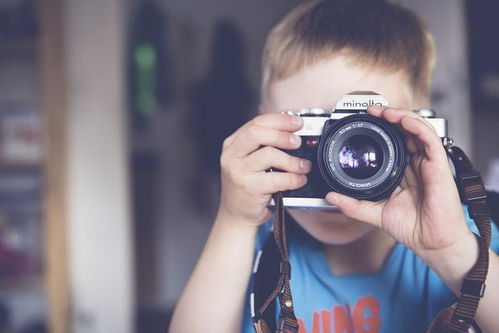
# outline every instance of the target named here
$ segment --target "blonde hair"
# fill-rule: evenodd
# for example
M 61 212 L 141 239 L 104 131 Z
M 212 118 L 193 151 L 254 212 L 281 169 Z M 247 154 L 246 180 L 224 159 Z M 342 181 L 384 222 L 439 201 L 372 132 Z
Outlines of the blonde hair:
M 284 79 L 307 67 L 336 54 L 343 53 L 353 57 L 358 63 L 376 66 L 395 71 L 401 70 L 408 74 L 416 98 L 428 100 L 430 95 L 431 77 L 436 57 L 433 38 L 414 13 L 397 5 L 381 0 L 313 0 L 305 3 L 294 9 L 273 28 L 268 37 L 263 55 L 263 66 L 262 95 L 269 83 Z

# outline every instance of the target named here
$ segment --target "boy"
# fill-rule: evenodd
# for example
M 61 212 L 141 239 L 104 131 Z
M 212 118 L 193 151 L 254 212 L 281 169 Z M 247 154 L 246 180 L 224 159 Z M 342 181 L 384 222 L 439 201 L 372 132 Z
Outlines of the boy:
M 272 193 L 300 188 L 306 183 L 312 162 L 285 154 L 281 149 L 295 149 L 301 145 L 300 138 L 292 133 L 303 127 L 302 119 L 279 112 L 312 107 L 331 108 L 340 97 L 352 91 L 376 91 L 399 109 L 370 107 L 368 113 L 397 125 L 405 132 L 411 159 L 402 182 L 387 200 L 375 203 L 357 200 L 331 192 L 325 197 L 342 212 L 289 210 L 289 214 L 302 229 L 289 234 L 290 259 L 293 271 L 291 287 L 301 332 L 425 332 L 434 316 L 443 308 L 453 303 L 460 290 L 462 279 L 476 261 L 479 246 L 468 226 L 441 141 L 429 125 L 410 110 L 428 106 L 431 70 L 433 65 L 433 47 L 431 38 L 413 14 L 389 2 L 369 0 L 307 1 L 290 13 L 270 33 L 264 53 L 261 115 L 246 124 L 225 140 L 221 157 L 222 175 L 222 191 L 219 212 L 202 255 L 178 304 L 170 328 L 170 332 L 239 332 L 253 332 L 246 293 L 255 246 L 259 250 L 266 235 L 261 227 L 272 215 L 267 205 Z M 497 254 L 491 251 L 486 294 L 481 300 L 476 319 L 485 333 L 499 332 L 499 316 L 495 315 L 499 304 L 499 260 Z M 497 253 L 499 249 L 497 230 L 494 230 L 492 247 Z M 265 173 L 271 166 L 284 172 Z

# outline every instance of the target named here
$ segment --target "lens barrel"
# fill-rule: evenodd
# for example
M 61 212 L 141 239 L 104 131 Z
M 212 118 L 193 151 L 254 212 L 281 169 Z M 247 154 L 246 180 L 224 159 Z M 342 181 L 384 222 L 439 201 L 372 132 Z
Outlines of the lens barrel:
M 337 120 L 328 120 L 325 124 L 324 129 L 317 152 L 317 157 L 320 173 L 332 190 L 358 199 L 374 201 L 379 201 L 388 197 L 399 184 L 404 174 L 407 161 L 407 154 L 404 136 L 395 126 L 381 119 L 365 114 L 356 114 Z

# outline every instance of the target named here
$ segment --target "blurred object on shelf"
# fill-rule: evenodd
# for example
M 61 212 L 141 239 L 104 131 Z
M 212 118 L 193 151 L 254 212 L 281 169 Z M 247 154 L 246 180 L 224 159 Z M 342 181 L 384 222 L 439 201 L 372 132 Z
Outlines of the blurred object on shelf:
M 132 116 L 132 125 L 135 130 L 144 130 L 153 118 L 156 111 L 172 103 L 174 96 L 174 69 L 172 61 L 169 38 L 169 28 L 167 14 L 158 2 L 149 0 L 139 2 L 135 11 L 130 36 L 128 56 L 129 68 L 129 105 Z
M 65 231 L 59 223 L 61 215 L 58 210 L 64 205 L 63 195 L 57 191 L 62 187 L 60 180 L 54 181 L 61 173 L 59 154 L 63 129 L 54 125 L 63 123 L 55 120 L 55 115 L 60 115 L 63 103 L 59 101 L 65 93 L 61 82 L 63 77 L 62 62 L 62 0 L 0 0 L 0 332 L 33 333 L 50 332 L 67 332 L 68 324 L 64 314 L 68 313 L 65 289 L 65 263 L 59 263 L 59 258 L 64 258 L 65 250 L 57 241 L 64 238 Z M 49 161 L 45 156 L 48 147 L 52 153 Z M 55 154 L 52 146 L 54 141 L 59 149 Z M 52 171 L 53 177 L 47 177 Z
M 36 7 L 38 1 L 32 0 L 0 0 L 0 41 L 7 41 L 15 39 L 18 40 L 33 38 L 37 32 Z
M 39 174 L 27 171 L 12 171 L 0 173 L 0 279 L 13 277 L 22 278 L 29 278 L 40 275 L 42 267 L 41 218 L 40 202 L 42 182 Z
M 0 165 L 28 166 L 37 164 L 41 162 L 42 158 L 41 129 L 41 121 L 38 112 L 36 112 L 34 105 L 26 104 L 2 104 L 0 107 Z

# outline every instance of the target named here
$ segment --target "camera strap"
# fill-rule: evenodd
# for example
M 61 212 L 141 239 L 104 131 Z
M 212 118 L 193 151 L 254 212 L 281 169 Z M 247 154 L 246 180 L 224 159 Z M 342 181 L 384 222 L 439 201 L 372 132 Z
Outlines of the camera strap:
M 480 235 L 476 235 L 479 243 L 479 255 L 475 264 L 464 279 L 461 288 L 461 294 L 456 302 L 455 306 L 447 308 L 441 311 L 433 321 L 427 333 L 460 333 L 469 332 L 471 326 L 479 331 L 473 320 L 477 310 L 480 300 L 483 296 L 485 291 L 485 283 L 489 265 L 489 250 L 491 238 L 491 212 L 487 204 L 487 194 L 482 180 L 480 174 L 476 171 L 471 162 L 466 155 L 459 147 L 453 146 L 452 141 L 448 142 L 443 141 L 448 154 L 454 165 L 456 173 L 456 181 L 460 196 L 463 202 L 468 205 L 468 211 L 470 216 L 476 225 Z
M 279 278 L 276 286 L 264 303 L 258 310 L 253 318 L 255 333 L 271 333 L 270 327 L 264 317 L 268 311 L 276 309 L 272 306 L 275 299 L 279 298 L 280 312 L 275 333 L 298 333 L 298 323 L 294 311 L 291 290 L 289 282 L 291 278 L 291 266 L 289 260 L 286 231 L 285 210 L 283 205 L 282 192 L 277 192 L 273 197 L 275 204 L 273 231 L 274 240 L 280 255 L 280 261 Z M 275 314 L 270 313 L 270 318 L 275 317 Z
M 489 250 L 491 238 L 491 213 L 487 205 L 487 195 L 480 174 L 476 171 L 471 162 L 461 149 L 453 145 L 452 140 L 444 140 L 444 144 L 448 154 L 454 165 L 456 173 L 456 182 L 462 201 L 468 205 L 469 214 L 477 226 L 480 235 L 476 235 L 479 245 L 479 256 L 476 263 L 464 278 L 461 289 L 461 294 L 454 306 L 442 310 L 431 323 L 427 333 L 468 333 L 472 328 L 477 332 L 481 332 L 473 321 L 480 300 L 483 296 L 485 291 L 485 282 L 488 270 L 489 260 Z M 253 316 L 253 325 L 256 333 L 272 333 L 275 329 L 275 333 L 297 333 L 299 328 L 294 311 L 291 290 L 289 282 L 291 278 L 291 268 L 289 260 L 286 233 L 285 211 L 282 198 L 282 192 L 277 192 L 273 197 L 275 204 L 275 209 L 273 229 L 273 237 L 280 256 L 279 276 L 277 283 L 266 299 L 258 304 L 258 309 Z M 275 319 L 275 301 L 278 297 L 280 310 L 276 326 Z

